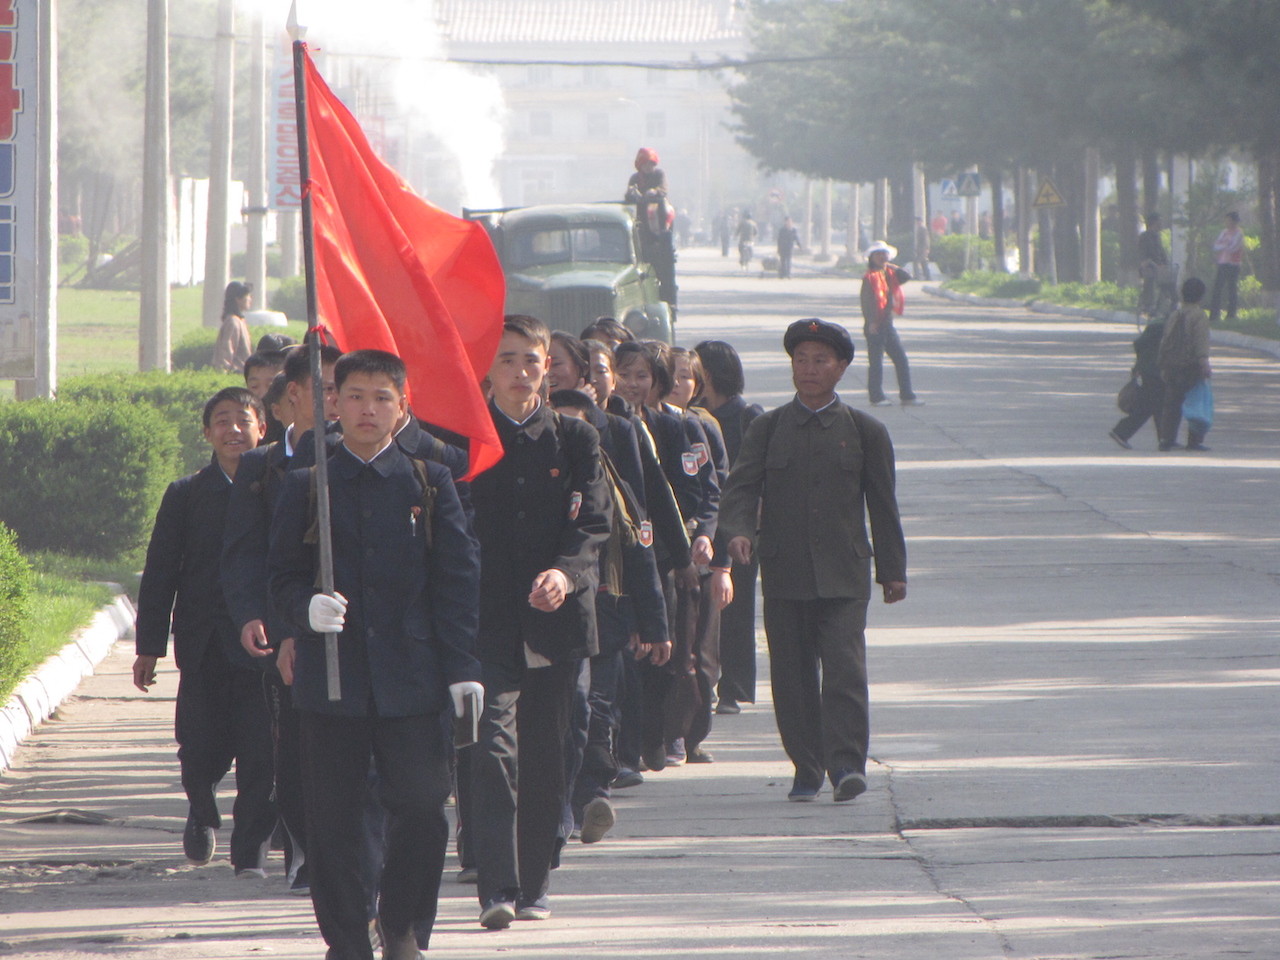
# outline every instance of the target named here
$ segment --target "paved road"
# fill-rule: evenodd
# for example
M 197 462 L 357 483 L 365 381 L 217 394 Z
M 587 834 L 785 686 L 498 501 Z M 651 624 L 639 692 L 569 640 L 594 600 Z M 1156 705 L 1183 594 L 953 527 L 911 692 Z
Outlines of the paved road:
M 1280 590 L 1280 364 L 1236 350 L 1214 354 L 1218 415 L 1209 454 L 1157 454 L 1149 426 L 1129 453 L 1107 439 L 1134 332 L 1124 326 L 962 306 L 913 293 L 900 327 L 926 407 L 877 409 L 895 439 L 912 583 L 906 604 L 873 607 L 869 635 L 873 709 L 871 790 L 851 805 L 786 803 L 791 771 L 778 745 L 767 699 L 737 717 L 719 718 L 708 744 L 718 762 L 663 772 L 619 796 L 620 824 L 603 844 L 571 848 L 553 882 L 553 920 L 486 934 L 475 923 L 474 889 L 447 882 L 433 951 L 449 957 L 643 957 L 680 954 L 737 960 L 782 954 L 819 958 L 1274 958 L 1280 951 L 1280 859 L 1276 619 Z M 68 806 L 113 818 L 113 826 L 0 824 L 0 957 L 320 957 L 307 902 L 286 896 L 278 875 L 262 883 L 233 880 L 225 861 L 194 869 L 177 856 L 183 811 L 170 744 L 172 673 L 156 698 L 137 697 L 128 684 L 129 651 L 121 649 L 35 739 L 0 788 L 0 820 Z M 683 257 L 681 343 L 717 336 L 738 344 L 747 362 L 749 393 L 768 407 L 790 397 L 779 332 L 789 319 L 814 315 L 854 323 L 856 284 L 809 271 L 789 282 L 741 276 L 711 252 Z M 861 348 L 842 395 L 865 407 Z

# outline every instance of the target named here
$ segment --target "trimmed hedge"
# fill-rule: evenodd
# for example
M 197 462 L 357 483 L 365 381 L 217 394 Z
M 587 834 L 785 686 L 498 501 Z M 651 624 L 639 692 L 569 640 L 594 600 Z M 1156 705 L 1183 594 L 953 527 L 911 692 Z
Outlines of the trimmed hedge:
M 31 567 L 18 550 L 17 538 L 11 530 L 0 523 L 0 682 L 18 676 L 27 663 L 27 644 L 26 635 L 29 623 L 31 593 L 33 580 Z
M 0 405 L 0 520 L 14 532 L 25 551 L 50 550 L 89 557 L 112 558 L 128 554 L 145 546 L 159 501 L 168 483 L 179 474 L 178 444 L 173 427 L 158 411 L 144 404 L 102 403 L 35 400 Z
M 214 348 L 218 333 L 218 328 L 200 327 L 184 336 L 171 351 L 171 366 L 174 371 L 187 370 L 204 370 L 211 367 Z M 268 333 L 286 333 L 300 341 L 305 333 L 305 324 L 301 323 L 295 324 L 291 323 L 288 328 L 276 326 L 256 326 L 250 328 L 250 341 L 255 345 L 262 336 Z M 285 312 L 285 308 L 273 301 L 270 308 Z
M 244 385 L 240 375 L 207 371 L 181 370 L 170 374 L 162 371 L 150 371 L 146 373 L 90 375 L 66 378 L 60 382 L 58 393 L 60 400 L 133 405 L 155 409 L 171 424 L 180 447 L 181 464 L 178 472 L 167 479 L 197 471 L 209 462 L 212 450 L 203 435 L 202 410 L 208 399 L 223 387 Z

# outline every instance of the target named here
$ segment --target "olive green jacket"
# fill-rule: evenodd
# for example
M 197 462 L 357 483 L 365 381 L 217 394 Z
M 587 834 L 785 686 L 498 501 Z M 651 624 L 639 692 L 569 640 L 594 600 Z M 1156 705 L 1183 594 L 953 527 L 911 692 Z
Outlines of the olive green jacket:
M 870 598 L 872 545 L 867 536 L 866 517 L 870 516 L 877 582 L 906 581 L 906 550 L 895 494 L 894 452 L 887 429 L 878 421 L 837 401 L 815 414 L 797 400 L 758 417 L 751 423 L 722 495 L 719 524 L 724 541 L 740 536 L 750 537 L 760 561 L 764 596 L 779 599 Z

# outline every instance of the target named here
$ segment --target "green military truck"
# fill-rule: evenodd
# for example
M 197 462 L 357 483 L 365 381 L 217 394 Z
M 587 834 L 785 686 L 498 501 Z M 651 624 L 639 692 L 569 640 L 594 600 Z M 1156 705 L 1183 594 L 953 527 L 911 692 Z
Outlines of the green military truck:
M 634 206 L 620 203 L 586 203 L 489 210 L 463 210 L 464 217 L 484 223 L 503 265 L 506 282 L 505 313 L 531 315 L 543 320 L 554 330 L 562 330 L 577 336 L 588 324 L 605 315 L 623 322 L 637 338 L 673 341 L 673 316 L 669 305 L 659 298 L 659 283 L 651 267 L 640 259 Z

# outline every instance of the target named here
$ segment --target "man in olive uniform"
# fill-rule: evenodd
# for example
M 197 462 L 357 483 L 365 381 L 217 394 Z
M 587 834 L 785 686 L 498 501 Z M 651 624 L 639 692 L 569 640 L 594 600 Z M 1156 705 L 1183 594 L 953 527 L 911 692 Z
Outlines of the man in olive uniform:
M 834 390 L 854 356 L 853 342 L 845 328 L 815 318 L 792 323 L 784 337 L 797 393 L 793 402 L 757 417 L 750 425 L 722 496 L 719 525 L 735 563 L 749 563 L 753 550 L 759 555 L 776 719 L 786 752 L 797 768 L 789 800 L 814 801 L 829 776 L 835 802 L 851 800 L 866 790 L 865 767 L 869 736 L 868 700 L 864 634 L 871 589 L 870 564 L 873 553 L 864 518 L 870 517 L 877 576 L 886 604 L 906 597 L 905 546 L 895 495 L 894 453 L 888 432 L 880 422 L 842 403 Z

